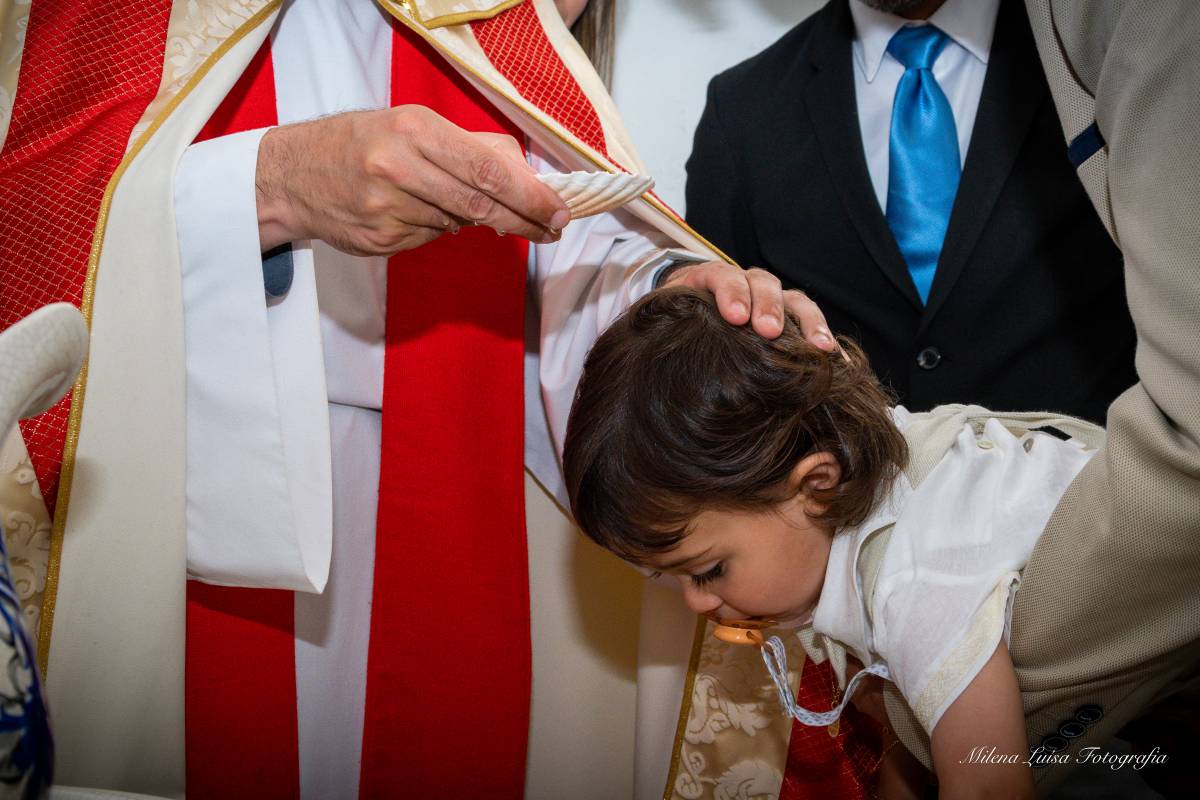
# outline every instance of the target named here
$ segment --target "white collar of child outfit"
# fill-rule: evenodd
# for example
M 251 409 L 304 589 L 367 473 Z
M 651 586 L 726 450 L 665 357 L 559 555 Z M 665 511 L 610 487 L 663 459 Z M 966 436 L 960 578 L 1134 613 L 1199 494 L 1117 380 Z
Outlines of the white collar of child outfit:
M 840 686 L 845 687 L 845 651 L 850 651 L 864 666 L 873 660 L 873 641 L 865 610 L 865 597 L 858 568 L 860 550 L 871 536 L 895 523 L 913 490 L 908 478 L 901 472 L 887 493 L 863 522 L 856 526 L 839 531 L 832 541 L 824 581 L 818 603 L 812 612 L 811 625 L 798 632 L 807 655 L 818 663 L 831 660 Z M 893 421 L 902 433 L 911 420 L 911 414 L 900 405 L 891 410 Z
M 1064 441 L 1018 424 L 1009 430 L 999 418 L 981 418 L 962 423 L 950 447 L 915 489 L 903 472 L 893 483 L 889 492 L 861 525 L 839 531 L 832 541 L 823 587 L 809 627 L 797 632 L 807 655 L 819 663 L 829 659 L 848 698 L 855 682 L 845 680 L 845 654 L 852 653 L 871 671 L 894 681 L 928 731 L 976 673 L 1006 631 L 1011 600 L 1023 569 L 1061 496 L 1094 453 L 1077 440 Z M 859 562 L 861 551 L 873 536 L 892 525 L 891 537 L 875 570 L 869 615 Z M 924 415 L 914 415 L 897 406 L 892 418 L 902 433 Z M 763 651 L 771 675 L 786 674 L 786 659 Z M 797 719 L 818 718 L 803 709 L 794 710 L 784 702 Z M 909 447 L 921 447 L 920 438 Z
M 788 683 L 788 665 L 785 647 L 778 636 L 773 636 L 765 642 L 762 652 L 764 663 L 776 687 L 780 703 L 791 717 L 808 726 L 826 726 L 837 720 L 851 699 L 858 682 L 871 673 L 888 680 L 891 674 L 886 664 L 874 652 L 861 579 L 858 573 L 858 561 L 860 550 L 873 534 L 895 524 L 913 489 L 907 477 L 900 473 L 886 497 L 882 498 L 865 521 L 856 527 L 841 530 L 833 537 L 820 598 L 812 613 L 810 622 L 798 630 L 797 634 L 808 657 L 818 664 L 829 660 L 840 686 L 845 688 L 840 704 L 828 712 L 816 712 L 802 707 L 795 701 Z M 865 667 L 848 682 L 846 676 L 846 656 L 847 650 L 859 659 Z M 907 421 L 907 412 L 901 408 L 903 420 L 893 417 L 902 431 Z

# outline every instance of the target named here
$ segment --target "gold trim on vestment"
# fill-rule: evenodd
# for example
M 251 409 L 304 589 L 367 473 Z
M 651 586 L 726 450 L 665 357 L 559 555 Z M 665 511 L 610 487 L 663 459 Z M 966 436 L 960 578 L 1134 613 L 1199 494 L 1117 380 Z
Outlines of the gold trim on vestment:
M 656 209 L 665 214 L 674 221 L 694 236 L 703 244 L 710 249 L 726 262 L 734 266 L 739 266 L 735 260 L 713 244 L 705 237 L 700 234 L 683 220 L 671 209 L 656 197 L 647 193 L 640 198 Z
M 699 663 L 707 630 L 708 620 L 702 616 L 698 616 L 696 630 L 683 690 L 682 702 L 672 749 L 672 754 L 666 783 L 663 794 L 663 800 L 671 800 L 674 794 L 674 787 L 680 763 L 682 746 L 692 705 L 692 696 L 699 667 Z
M 215 50 L 164 108 L 162 112 L 128 150 L 110 179 L 103 195 L 91 247 L 80 309 L 90 333 L 96 279 L 109 212 L 116 188 L 125 171 L 165 121 L 224 55 L 243 38 L 277 10 L 283 0 L 269 0 L 265 6 L 254 14 L 225 40 Z M 48 672 L 49 652 L 57 592 L 59 572 L 85 392 L 89 359 L 85 360 L 73 390 L 52 532 L 37 648 L 38 665 L 44 681 Z
M 393 9 L 393 5 L 400 5 L 416 18 L 412 4 L 406 0 L 377 0 L 377 4 L 390 15 L 415 32 L 431 45 L 445 58 L 453 62 L 459 69 L 468 73 L 500 96 L 513 100 L 508 93 L 454 54 L 431 34 L 423 22 L 416 24 Z M 647 193 L 640 198 L 675 222 L 728 263 L 737 266 L 736 262 L 685 223 L 661 201 Z M 612 167 L 596 158 L 592 151 L 558 132 L 544 122 L 535 114 L 528 114 L 529 118 L 536 122 L 549 133 L 597 167 L 607 172 L 617 172 Z M 546 113 L 518 94 L 516 98 L 542 115 Z
M 422 19 L 418 9 L 407 0 L 399 0 L 400 4 L 407 8 L 410 14 L 425 27 L 430 29 L 457 25 L 479 20 L 489 19 L 508 9 L 521 4 L 526 0 L 506 0 L 486 10 L 452 13 L 426 19 Z

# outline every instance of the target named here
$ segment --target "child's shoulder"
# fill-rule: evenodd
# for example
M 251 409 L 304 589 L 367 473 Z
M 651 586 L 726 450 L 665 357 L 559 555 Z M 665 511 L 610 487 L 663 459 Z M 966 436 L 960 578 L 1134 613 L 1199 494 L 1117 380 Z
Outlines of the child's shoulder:
M 1026 453 L 1032 452 L 1032 444 L 1025 444 L 1043 433 L 1089 451 L 1096 451 L 1104 444 L 1105 432 L 1103 428 L 1088 421 L 1063 415 L 1044 412 L 1000 412 L 973 405 L 946 404 L 925 412 L 910 412 L 901 405 L 893 409 L 893 419 L 908 443 L 910 457 L 904 473 L 915 487 L 921 485 L 935 468 L 944 461 L 950 451 L 962 442 L 965 429 L 975 434 L 976 446 L 986 449 L 995 442 L 985 436 L 989 423 L 994 421 L 993 430 L 1004 430 L 1011 437 L 1019 440 Z
M 1008 628 L 1010 604 L 1024 567 L 1066 488 L 1093 455 L 1095 425 L 1056 416 L 1031 414 L 996 414 L 977 407 L 954 405 L 897 421 L 915 456 L 933 462 L 913 481 L 908 470 L 905 475 L 912 485 L 887 536 L 873 555 L 868 547 L 858 569 L 867 597 L 873 645 L 892 671 L 892 677 L 923 725 L 929 731 L 957 693 L 945 688 L 965 685 Z

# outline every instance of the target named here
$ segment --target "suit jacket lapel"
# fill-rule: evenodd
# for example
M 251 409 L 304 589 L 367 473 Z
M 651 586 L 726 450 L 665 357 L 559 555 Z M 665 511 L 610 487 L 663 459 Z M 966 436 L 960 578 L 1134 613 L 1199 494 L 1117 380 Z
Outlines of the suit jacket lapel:
M 810 68 L 815 71 L 807 83 L 805 102 L 822 152 L 844 207 L 868 250 L 883 272 L 918 310 L 922 305 L 903 258 L 875 197 L 866 163 L 856 107 L 852 49 L 854 25 L 845 0 L 834 0 L 822 10 L 820 24 L 814 29 Z
M 945 301 L 962 272 L 989 218 L 996 201 L 1025 141 L 1037 110 L 1046 100 L 1048 93 L 1035 46 L 1022 3 L 1007 0 L 1000 5 L 987 71 L 966 160 L 942 251 L 921 326 L 923 331 Z

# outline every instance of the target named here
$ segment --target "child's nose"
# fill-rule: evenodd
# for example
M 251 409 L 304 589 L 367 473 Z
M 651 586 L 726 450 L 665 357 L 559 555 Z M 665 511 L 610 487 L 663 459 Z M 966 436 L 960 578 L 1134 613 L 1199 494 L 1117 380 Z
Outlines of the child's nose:
M 702 586 L 697 586 L 689 576 L 682 575 L 678 576 L 682 586 L 685 603 L 689 608 L 698 614 L 704 614 L 716 610 L 722 603 L 721 599 L 716 595 Z

